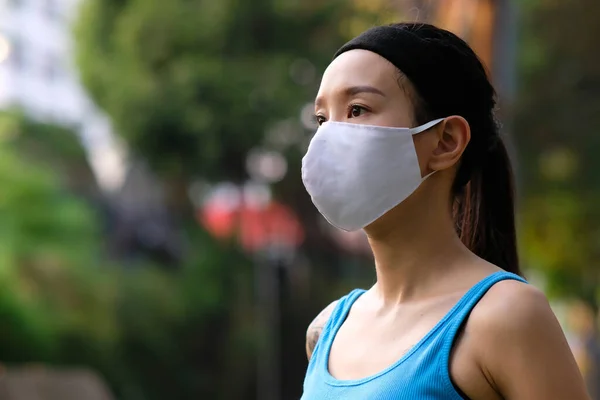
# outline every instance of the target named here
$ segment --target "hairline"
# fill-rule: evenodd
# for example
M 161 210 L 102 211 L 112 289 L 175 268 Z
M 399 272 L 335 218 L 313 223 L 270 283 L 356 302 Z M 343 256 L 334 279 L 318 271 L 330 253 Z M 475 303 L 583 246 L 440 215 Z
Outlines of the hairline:
M 407 75 L 402 72 L 399 68 L 395 67 L 397 75 L 396 81 L 398 85 L 408 98 L 413 108 L 412 113 L 412 123 L 416 126 L 427 123 L 431 116 L 427 108 L 427 104 Z

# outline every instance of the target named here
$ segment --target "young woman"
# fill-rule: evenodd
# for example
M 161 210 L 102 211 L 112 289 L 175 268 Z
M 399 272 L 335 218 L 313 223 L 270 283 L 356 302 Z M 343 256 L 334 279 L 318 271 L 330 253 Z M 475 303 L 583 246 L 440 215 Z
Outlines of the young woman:
M 508 157 L 494 116 L 495 94 L 481 63 L 467 44 L 452 33 L 430 25 L 405 23 L 373 28 L 342 46 L 325 72 L 315 104 L 316 116 L 320 126 L 303 160 L 302 179 L 316 207 L 331 224 L 348 231 L 365 229 L 374 254 L 377 282 L 368 290 L 356 290 L 327 307 L 309 326 L 307 338 L 308 366 L 302 399 L 386 400 L 453 399 L 490 400 L 580 400 L 589 399 L 581 376 L 560 327 L 543 294 L 526 283 L 519 275 L 515 230 L 512 175 Z

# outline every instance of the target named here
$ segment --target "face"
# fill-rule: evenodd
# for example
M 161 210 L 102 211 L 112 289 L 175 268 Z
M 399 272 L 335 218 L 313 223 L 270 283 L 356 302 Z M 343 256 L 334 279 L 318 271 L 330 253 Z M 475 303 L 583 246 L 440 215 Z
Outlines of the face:
M 342 54 L 333 61 L 324 73 L 315 103 L 315 115 L 319 124 L 330 121 L 392 127 L 415 127 L 414 108 L 407 90 L 412 90 L 405 85 L 401 86 L 399 82 L 400 73 L 395 66 L 381 56 L 367 50 L 352 50 Z M 450 199 L 450 189 L 456 166 L 470 138 L 468 123 L 461 117 L 449 116 L 443 122 L 431 129 L 413 136 L 422 176 L 438 171 L 443 172 L 434 175 L 435 179 L 427 179 L 423 185 L 431 186 L 433 180 L 439 181 L 441 175 L 447 178 L 446 187 L 419 194 L 419 196 L 438 197 L 441 190 L 447 191 Z
M 399 83 L 400 74 L 396 67 L 384 58 L 372 52 L 364 50 L 352 50 L 342 54 L 333 61 L 324 73 L 315 103 L 315 115 L 318 123 L 321 124 L 326 121 L 332 121 L 391 127 L 411 127 L 415 126 L 413 105 L 405 89 Z M 428 164 L 429 159 L 426 155 L 434 150 L 436 134 L 430 134 L 432 130 L 418 134 L 413 137 L 423 177 L 433 171 Z

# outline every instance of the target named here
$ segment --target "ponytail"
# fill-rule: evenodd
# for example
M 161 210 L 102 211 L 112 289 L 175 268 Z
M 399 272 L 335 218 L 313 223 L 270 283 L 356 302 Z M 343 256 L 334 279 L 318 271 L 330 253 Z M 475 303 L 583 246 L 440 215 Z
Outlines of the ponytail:
M 478 160 L 479 167 L 470 159 L 468 148 L 455 180 L 453 213 L 457 231 L 462 242 L 476 255 L 510 272 L 521 275 L 518 258 L 515 219 L 515 197 L 513 173 L 508 153 L 504 144 L 498 135 L 494 133 L 493 138 L 495 143 L 490 147 L 485 155 Z

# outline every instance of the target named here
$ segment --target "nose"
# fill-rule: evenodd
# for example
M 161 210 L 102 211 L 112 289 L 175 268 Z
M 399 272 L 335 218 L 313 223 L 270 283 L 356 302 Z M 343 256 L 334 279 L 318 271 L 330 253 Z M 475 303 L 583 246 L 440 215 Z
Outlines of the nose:
M 345 109 L 343 107 L 339 106 L 340 107 L 333 107 L 327 110 L 329 116 L 327 120 L 329 121 L 336 122 L 346 122 L 347 117 Z

